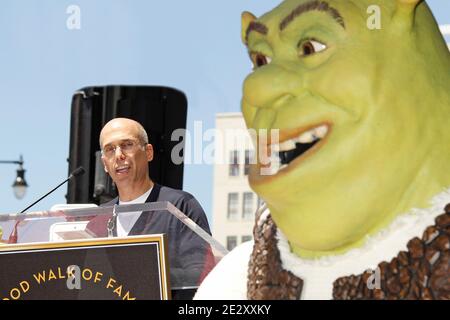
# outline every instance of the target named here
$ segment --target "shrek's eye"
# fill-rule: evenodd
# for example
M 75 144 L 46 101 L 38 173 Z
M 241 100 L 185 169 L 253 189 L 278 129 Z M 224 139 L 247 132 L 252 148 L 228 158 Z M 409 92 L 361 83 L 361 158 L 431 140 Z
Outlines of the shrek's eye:
M 264 54 L 256 52 L 251 52 L 250 55 L 250 57 L 252 61 L 254 69 L 255 69 L 270 63 L 272 59 L 269 57 L 264 55 Z
M 327 49 L 326 45 L 316 40 L 310 39 L 299 42 L 299 56 L 309 56 Z

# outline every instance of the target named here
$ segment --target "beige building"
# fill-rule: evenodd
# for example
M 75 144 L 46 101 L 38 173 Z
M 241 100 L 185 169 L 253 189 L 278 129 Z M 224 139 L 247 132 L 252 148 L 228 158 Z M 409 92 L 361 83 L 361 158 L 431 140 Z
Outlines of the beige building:
M 450 24 L 446 24 L 444 25 L 440 25 L 440 30 L 444 36 L 444 37 L 448 36 L 446 37 L 450 36 Z M 449 49 L 450 51 L 450 43 L 447 43 Z
M 259 201 L 258 196 L 250 189 L 248 181 L 248 171 L 253 152 L 253 147 L 250 136 L 247 130 L 241 113 L 224 113 L 216 115 L 215 157 L 214 171 L 213 194 L 213 236 L 229 250 L 242 243 L 251 240 L 255 214 Z

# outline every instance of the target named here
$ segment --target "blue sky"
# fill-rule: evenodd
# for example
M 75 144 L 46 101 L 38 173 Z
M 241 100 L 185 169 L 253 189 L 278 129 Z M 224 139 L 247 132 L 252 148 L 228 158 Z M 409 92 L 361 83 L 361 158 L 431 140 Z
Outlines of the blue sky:
M 22 153 L 25 161 L 26 178 L 30 186 L 24 200 L 15 200 L 11 186 L 15 176 L 16 165 L 0 165 L 0 212 L 5 213 L 19 211 L 62 181 L 68 174 L 67 158 L 69 153 L 70 105 L 73 92 L 82 87 L 93 85 L 119 84 L 164 85 L 175 87 L 185 92 L 188 98 L 188 129 L 193 128 L 194 121 L 203 120 L 203 129 L 214 128 L 215 113 L 239 111 L 242 81 L 252 68 L 240 39 L 240 15 L 245 9 L 259 15 L 278 5 L 279 0 L 233 0 L 229 1 L 203 0 L 184 1 L 180 0 L 78 0 L 2 0 L 0 6 L 0 92 L 1 100 L 0 135 L 6 141 L 0 151 L 0 160 L 17 160 Z M 213 169 L 206 165 L 189 165 L 185 167 L 184 189 L 194 194 L 211 217 Z M 450 24 L 450 0 L 428 0 L 439 24 Z M 66 10 L 70 5 L 78 5 L 81 10 L 81 30 L 67 30 L 66 23 L 68 16 Z M 36 206 L 32 210 L 46 209 L 56 203 L 64 203 L 67 187 L 63 187 Z

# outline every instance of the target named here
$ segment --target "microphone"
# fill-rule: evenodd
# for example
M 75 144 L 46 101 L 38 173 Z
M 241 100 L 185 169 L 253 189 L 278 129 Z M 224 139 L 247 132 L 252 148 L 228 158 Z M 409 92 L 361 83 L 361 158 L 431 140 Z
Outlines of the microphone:
M 71 173 L 68 178 L 61 183 L 53 189 L 33 203 L 21 211 L 20 213 L 23 213 L 30 208 L 43 199 L 53 192 L 69 180 L 74 177 L 84 174 L 85 172 L 84 168 L 80 166 Z
M 84 168 L 80 166 L 80 167 L 76 168 L 69 176 L 67 179 L 62 182 L 57 186 L 40 198 L 24 209 L 20 212 L 21 214 L 36 204 L 56 190 L 69 180 L 73 178 L 81 175 L 85 173 L 85 169 Z M 20 222 L 20 220 L 18 220 L 15 225 L 13 230 L 9 238 L 8 243 L 17 243 L 18 236 L 17 235 L 17 228 Z
M 71 173 L 68 178 L 65 182 L 69 180 L 73 177 L 79 176 L 84 174 L 85 173 L 85 169 L 81 166 L 80 166 Z

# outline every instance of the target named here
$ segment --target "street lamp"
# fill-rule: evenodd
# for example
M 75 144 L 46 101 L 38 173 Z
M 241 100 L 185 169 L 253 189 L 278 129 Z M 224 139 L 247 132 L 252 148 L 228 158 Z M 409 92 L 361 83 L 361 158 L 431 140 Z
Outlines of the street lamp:
M 17 170 L 17 176 L 12 186 L 13 188 L 14 194 L 17 199 L 22 199 L 25 195 L 28 185 L 25 179 L 24 175 L 26 170 L 23 169 L 23 158 L 21 154 L 20 159 L 21 160 L 15 161 L 4 161 L 0 160 L 0 164 L 16 164 L 20 166 Z

